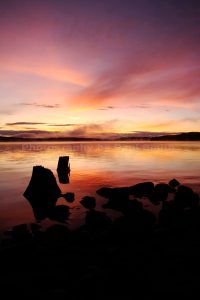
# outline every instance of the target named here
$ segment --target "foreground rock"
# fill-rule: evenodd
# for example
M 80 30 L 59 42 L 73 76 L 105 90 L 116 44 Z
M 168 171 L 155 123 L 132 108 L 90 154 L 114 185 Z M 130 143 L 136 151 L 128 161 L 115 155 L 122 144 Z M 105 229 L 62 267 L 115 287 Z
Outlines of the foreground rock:
M 29 202 L 32 207 L 36 220 L 41 220 L 45 219 L 48 215 L 49 211 L 54 207 L 57 201 L 61 194 L 61 191 L 51 170 L 48 169 L 41 166 L 35 166 L 33 167 L 32 176 L 30 182 L 23 195 Z
M 95 210 L 96 204 L 96 200 L 94 197 L 86 196 L 82 198 L 83 199 L 79 202 L 89 211 L 86 212 L 85 223 L 85 228 L 91 232 L 100 232 L 106 230 L 111 226 L 112 222 L 110 218 L 103 212 Z

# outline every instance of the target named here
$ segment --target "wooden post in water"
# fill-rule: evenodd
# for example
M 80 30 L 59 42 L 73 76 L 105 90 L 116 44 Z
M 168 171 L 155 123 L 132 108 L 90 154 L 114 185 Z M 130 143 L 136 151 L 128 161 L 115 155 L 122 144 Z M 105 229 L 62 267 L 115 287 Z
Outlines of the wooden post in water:
M 57 171 L 60 184 L 61 183 L 65 183 L 63 184 L 69 183 L 70 166 L 69 161 L 69 156 L 60 156 L 58 162 Z

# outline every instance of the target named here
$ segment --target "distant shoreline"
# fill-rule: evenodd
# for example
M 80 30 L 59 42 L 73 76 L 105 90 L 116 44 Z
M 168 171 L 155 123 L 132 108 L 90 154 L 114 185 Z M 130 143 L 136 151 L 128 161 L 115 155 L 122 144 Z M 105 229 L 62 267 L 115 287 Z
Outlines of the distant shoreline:
M 200 141 L 200 132 L 191 132 L 187 133 L 184 133 L 172 135 L 166 135 L 154 137 L 134 137 L 136 136 L 128 137 L 123 137 L 112 139 L 97 138 L 81 137 L 68 137 L 48 138 L 30 138 L 16 137 L 12 137 L 0 136 L 0 142 L 52 142 L 82 142 L 93 141 L 102 142 L 106 141 L 110 142 L 115 141 L 121 142 L 119 141 Z

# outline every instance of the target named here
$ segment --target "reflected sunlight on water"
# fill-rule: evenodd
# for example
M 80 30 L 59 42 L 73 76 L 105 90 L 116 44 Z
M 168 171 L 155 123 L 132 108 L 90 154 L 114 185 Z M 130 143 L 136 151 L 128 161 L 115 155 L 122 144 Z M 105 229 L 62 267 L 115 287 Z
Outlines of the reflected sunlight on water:
M 167 182 L 172 178 L 176 178 L 182 183 L 189 185 L 196 191 L 200 191 L 199 183 L 200 183 L 200 142 L 141 142 L 97 142 L 49 143 L 45 142 L 37 143 L 0 143 L 0 168 L 1 172 L 0 185 L 0 228 L 4 228 L 19 223 L 34 221 L 33 214 L 28 203 L 22 195 L 29 182 L 33 165 L 41 165 L 52 170 L 57 179 L 57 174 L 56 169 L 59 156 L 66 155 L 70 156 L 71 171 L 69 184 L 59 184 L 63 193 L 70 191 L 75 193 L 76 201 L 70 205 L 72 213 L 70 219 L 72 224 L 79 224 L 84 217 L 83 210 L 79 204 L 80 199 L 86 195 L 95 195 L 98 200 L 99 207 L 106 201 L 102 198 L 98 197 L 94 192 L 99 188 L 103 186 L 128 186 L 142 181 Z M 60 199 L 60 202 L 65 201 Z

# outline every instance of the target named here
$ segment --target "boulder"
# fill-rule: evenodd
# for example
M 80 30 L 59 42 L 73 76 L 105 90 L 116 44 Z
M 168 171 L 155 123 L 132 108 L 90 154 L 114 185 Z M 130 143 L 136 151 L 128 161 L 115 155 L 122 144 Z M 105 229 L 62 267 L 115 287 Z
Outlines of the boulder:
M 154 189 L 154 184 L 151 182 L 141 182 L 143 183 L 139 183 L 135 185 L 129 187 L 129 192 L 130 194 L 135 196 L 136 197 L 140 198 L 145 197 L 149 197 L 152 193 Z
M 70 203 L 74 202 L 75 198 L 75 194 L 71 192 L 67 192 L 67 193 L 60 195 L 65 198 L 66 201 Z
M 55 220 L 60 222 L 65 223 L 65 222 L 69 216 L 70 215 L 70 211 L 68 206 L 64 205 L 57 205 L 53 207 L 49 213 L 48 216 L 51 220 Z
M 53 207 L 54 207 L 57 201 L 61 194 L 61 191 L 51 170 L 47 169 L 42 166 L 34 166 L 33 168 L 32 175 L 31 179 L 23 195 L 29 202 L 32 207 L 36 220 L 42 220 L 46 218 L 48 214 L 48 211 Z
M 180 184 L 180 182 L 178 180 L 174 179 L 173 179 L 169 181 L 169 186 L 173 188 L 177 188 Z
M 96 206 L 96 199 L 94 197 L 88 196 L 84 196 L 80 202 L 86 209 L 94 209 Z
M 199 202 L 199 195 L 195 193 L 194 192 L 191 188 L 184 185 L 180 185 L 178 188 L 174 198 L 175 204 L 183 208 L 189 208 L 193 207 L 198 206 Z

